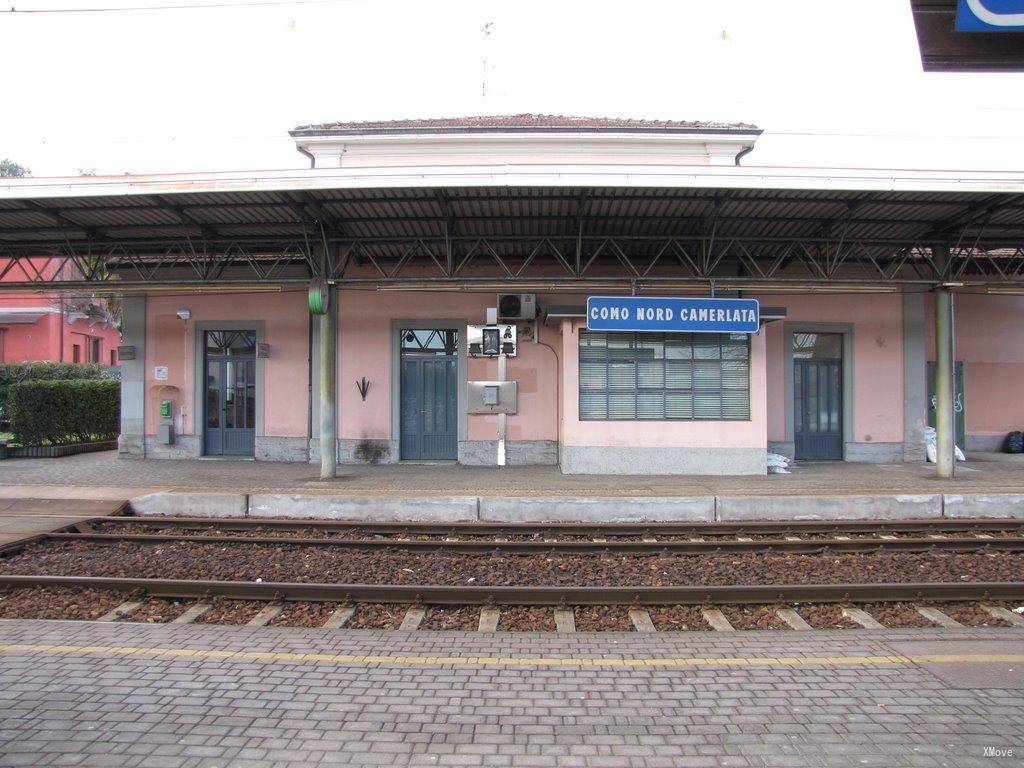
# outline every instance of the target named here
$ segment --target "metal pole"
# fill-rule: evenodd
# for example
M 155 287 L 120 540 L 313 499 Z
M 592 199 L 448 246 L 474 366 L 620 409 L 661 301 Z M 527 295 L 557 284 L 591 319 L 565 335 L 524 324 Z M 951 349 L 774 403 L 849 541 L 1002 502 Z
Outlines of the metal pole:
M 60 311 L 59 318 L 59 362 L 63 363 L 65 358 L 64 347 L 64 323 L 65 319 L 64 302 L 63 296 L 61 296 L 59 302 Z
M 498 413 L 498 433 L 497 466 L 506 466 L 506 436 L 507 416 L 504 412 Z M 507 361 L 507 357 L 503 352 L 498 355 L 498 372 L 497 377 L 500 382 L 505 382 L 507 373 L 506 370 Z
M 953 297 L 948 289 L 941 287 L 935 291 L 935 312 L 936 376 L 935 387 L 936 409 L 936 473 L 938 478 L 953 478 L 955 469 L 954 357 L 954 330 Z M 949 248 L 943 244 L 935 244 L 932 249 L 935 266 L 941 278 L 945 277 L 949 259 Z
M 938 289 L 935 296 L 936 380 L 935 384 L 936 406 L 936 424 L 937 476 L 941 478 L 950 478 L 954 477 L 955 457 L 954 375 L 953 302 L 952 294 L 947 289 Z
M 336 475 L 337 455 L 336 370 L 336 350 L 337 344 L 336 327 L 337 309 L 336 304 L 339 294 L 333 287 L 329 287 L 328 311 L 320 317 L 319 335 L 320 351 L 320 406 L 319 410 L 320 430 L 321 479 L 333 479 Z

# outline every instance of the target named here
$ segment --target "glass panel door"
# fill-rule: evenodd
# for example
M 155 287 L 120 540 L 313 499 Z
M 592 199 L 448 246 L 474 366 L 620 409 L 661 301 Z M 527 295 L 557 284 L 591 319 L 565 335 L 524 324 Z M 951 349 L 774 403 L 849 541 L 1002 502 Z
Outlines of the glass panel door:
M 794 437 L 796 459 L 809 460 L 841 460 L 843 455 L 842 406 L 842 334 L 801 332 L 793 334 Z
M 255 350 L 256 346 L 256 332 L 248 330 L 228 330 L 224 331 L 206 331 L 204 341 L 204 362 L 206 389 L 204 423 L 204 452 L 208 455 L 251 455 L 254 451 L 256 404 Z

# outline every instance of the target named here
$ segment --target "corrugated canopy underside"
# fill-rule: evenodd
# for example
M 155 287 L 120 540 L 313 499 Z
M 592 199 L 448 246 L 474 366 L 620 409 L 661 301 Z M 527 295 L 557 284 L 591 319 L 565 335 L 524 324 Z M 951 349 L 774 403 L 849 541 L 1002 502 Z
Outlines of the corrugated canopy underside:
M 1024 196 L 1018 193 L 884 192 L 825 190 L 628 188 L 475 188 L 275 191 L 140 194 L 131 196 L 0 199 L 0 247 L 27 248 L 44 245 L 134 243 L 186 240 L 194 242 L 239 239 L 272 243 L 281 238 L 320 237 L 321 226 L 336 239 L 483 237 L 495 240 L 531 237 L 572 238 L 582 233 L 589 237 L 661 237 L 705 235 L 713 231 L 716 237 L 759 238 L 838 238 L 903 241 L 925 245 L 940 242 L 1018 247 L 1024 242 Z

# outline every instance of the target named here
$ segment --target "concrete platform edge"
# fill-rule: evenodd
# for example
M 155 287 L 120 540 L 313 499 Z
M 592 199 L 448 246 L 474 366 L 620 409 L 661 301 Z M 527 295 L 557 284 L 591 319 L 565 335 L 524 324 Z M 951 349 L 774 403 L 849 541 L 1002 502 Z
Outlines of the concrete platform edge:
M 479 499 L 475 496 L 428 497 L 356 496 L 285 493 L 253 494 L 248 497 L 248 516 L 370 520 L 379 521 L 399 520 L 434 521 L 473 521 L 479 519 Z
M 690 522 L 711 522 L 715 520 L 715 496 L 675 497 L 595 497 L 480 497 L 479 519 L 484 521 L 507 522 L 542 522 L 554 520 L 568 520 L 590 522 L 673 521 Z
M 760 496 L 754 495 L 732 496 L 718 496 L 717 501 L 717 521 L 775 520 L 882 519 L 920 518 L 939 518 L 943 516 L 943 500 L 940 494 L 881 494 L 875 495 L 856 495 Z
M 1024 494 L 1010 493 L 965 493 L 963 494 L 944 494 L 943 499 L 944 516 L 952 518 L 967 517 L 1024 518 Z
M 830 520 L 985 517 L 1024 518 L 1024 493 L 800 495 L 707 495 L 678 497 L 640 496 L 607 497 L 595 496 L 538 497 L 456 496 L 409 496 L 278 493 L 251 494 L 184 491 L 163 491 L 141 495 L 130 502 L 138 515 L 175 515 L 221 517 L 277 517 L 367 520 L 530 522 L 561 521 L 602 522 L 657 521 L 701 522 L 767 520 Z

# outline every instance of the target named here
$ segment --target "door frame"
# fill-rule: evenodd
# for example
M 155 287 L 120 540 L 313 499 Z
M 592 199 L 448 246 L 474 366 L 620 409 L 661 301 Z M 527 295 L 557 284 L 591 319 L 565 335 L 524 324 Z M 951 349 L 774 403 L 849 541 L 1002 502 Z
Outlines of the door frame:
M 394 447 L 396 457 L 400 456 L 401 446 L 401 354 L 400 331 L 404 328 L 454 330 L 458 331 L 456 396 L 457 400 L 457 456 L 461 453 L 458 449 L 468 438 L 468 417 L 465 399 L 466 383 L 468 379 L 468 369 L 466 331 L 468 321 L 463 319 L 409 318 L 411 319 L 392 319 L 390 339 L 391 354 L 390 377 L 390 438 Z
M 842 333 L 842 383 L 841 387 L 842 411 L 842 439 L 843 445 L 842 460 L 846 460 L 847 444 L 852 442 L 854 417 L 853 389 L 854 341 L 854 325 L 848 323 L 784 322 L 784 343 L 785 383 L 784 387 L 786 440 L 795 453 L 795 400 L 793 338 L 795 333 Z
M 227 330 L 255 330 L 257 344 L 264 343 L 265 335 L 265 320 L 253 321 L 198 321 L 194 323 L 193 346 L 193 411 L 192 415 L 193 433 L 199 440 L 199 456 L 207 455 L 205 451 L 205 383 L 204 375 L 205 359 L 204 335 L 206 331 Z M 256 413 L 254 443 L 264 436 L 265 359 L 256 356 Z

